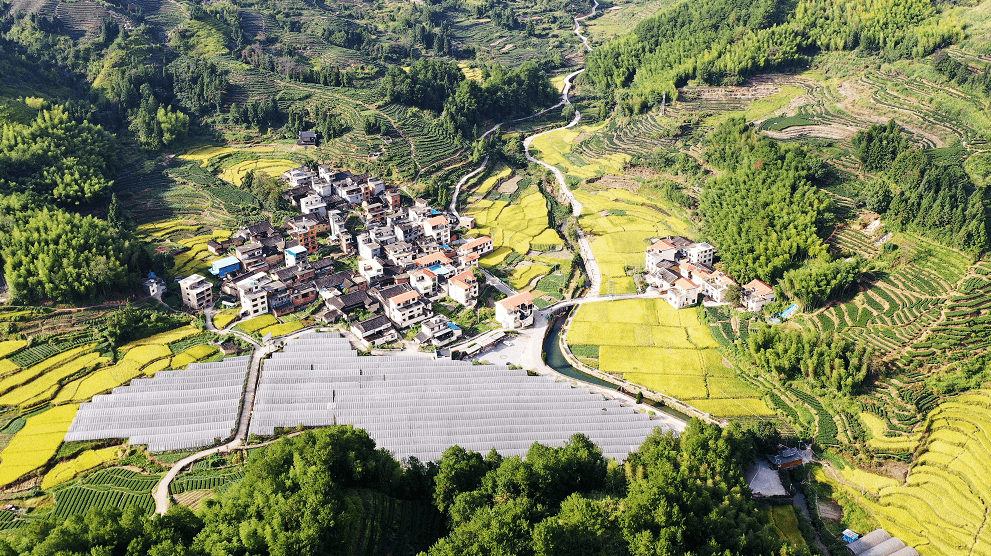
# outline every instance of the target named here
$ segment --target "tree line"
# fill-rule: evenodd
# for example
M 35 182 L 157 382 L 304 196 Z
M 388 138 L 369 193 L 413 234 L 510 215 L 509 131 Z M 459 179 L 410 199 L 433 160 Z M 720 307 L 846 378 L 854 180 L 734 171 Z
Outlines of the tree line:
M 959 21 L 941 16 L 937 8 L 926 0 L 859 1 L 855 0 L 803 0 L 796 2 L 781 0 L 717 0 L 713 2 L 685 2 L 641 22 L 628 34 L 612 40 L 594 50 L 587 58 L 588 76 L 600 90 L 613 95 L 624 111 L 638 112 L 659 103 L 663 93 L 674 100 L 678 89 L 692 79 L 714 85 L 734 85 L 757 73 L 806 64 L 817 51 L 859 50 L 893 60 L 912 57 L 920 58 L 963 38 L 963 26 Z
M 976 186 L 964 169 L 959 157 L 937 159 L 932 151 L 912 147 L 898 125 L 892 120 L 886 125 L 874 124 L 869 129 L 858 132 L 853 141 L 856 155 L 865 171 L 880 173 L 878 177 L 864 185 L 860 196 L 868 208 L 885 216 L 889 227 L 919 232 L 945 245 L 976 254 L 985 252 L 991 245 L 991 194 L 986 185 Z
M 814 330 L 798 331 L 786 330 L 778 326 L 762 326 L 747 337 L 746 354 L 752 363 L 761 370 L 781 380 L 805 379 L 812 384 L 849 395 L 853 393 L 863 384 L 871 369 L 871 352 L 863 346 L 837 336 L 825 336 Z
M 466 451 L 456 446 L 447 450 L 439 462 L 422 463 L 412 456 L 401 463 L 381 448 L 362 430 L 343 425 L 315 430 L 258 449 L 249 460 L 242 480 L 193 511 L 179 505 L 160 517 L 142 517 L 136 507 L 96 509 L 58 521 L 52 518 L 34 520 L 7 539 L 0 539 L 0 554 L 42 556 L 145 554 L 158 556 L 224 554 L 269 554 L 279 556 L 321 556 L 353 553 L 355 540 L 370 530 L 378 515 L 362 512 L 362 497 L 378 496 L 429 505 L 448 523 L 438 540 L 424 531 L 419 545 L 392 548 L 396 554 L 511 554 L 518 556 L 593 554 L 624 556 L 663 554 L 783 556 L 794 552 L 784 547 L 754 503 L 742 471 L 757 452 L 776 440 L 767 430 L 744 430 L 736 423 L 724 429 L 693 420 L 680 437 L 656 432 L 623 465 L 605 460 L 600 449 L 582 435 L 575 435 L 560 449 L 534 443 L 525 459 Z

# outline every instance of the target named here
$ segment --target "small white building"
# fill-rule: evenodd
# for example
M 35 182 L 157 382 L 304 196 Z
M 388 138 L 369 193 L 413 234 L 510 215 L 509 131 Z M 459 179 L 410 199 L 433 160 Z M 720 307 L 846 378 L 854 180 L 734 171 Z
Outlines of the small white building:
M 388 299 L 385 308 L 387 316 L 401 329 L 421 321 L 431 316 L 422 302 L 420 293 L 416 291 L 407 291 L 394 296 Z
M 182 302 L 187 307 L 196 311 L 207 309 L 213 306 L 213 299 L 212 284 L 199 274 L 194 274 L 185 278 L 179 282 Z
M 447 316 L 437 314 L 423 321 L 421 325 L 421 331 L 416 335 L 414 339 L 416 343 L 422 346 L 431 346 L 440 347 L 454 342 L 461 338 L 463 333 L 462 329 L 452 322 Z
M 300 200 L 300 208 L 302 214 L 316 214 L 323 218 L 327 216 L 326 204 L 321 196 L 316 194 L 305 197 Z
M 474 306 L 479 293 L 479 282 L 471 270 L 470 269 L 451 277 L 446 284 L 448 297 L 465 306 Z
M 306 263 L 308 260 L 306 247 L 297 244 L 296 246 L 290 247 L 285 250 L 285 262 L 287 267 L 292 267 L 302 263 Z
M 382 264 L 375 259 L 361 259 L 358 264 L 358 271 L 360 275 L 371 281 L 380 277 L 383 275 L 384 271 Z
M 268 313 L 269 309 L 268 302 L 268 292 L 264 286 L 272 281 L 264 272 L 259 272 L 236 283 L 241 305 L 241 316 L 249 318 Z
M 765 304 L 776 301 L 776 297 L 773 288 L 760 280 L 755 279 L 742 287 L 742 301 L 747 310 L 754 313 L 760 312 Z
M 691 280 L 684 278 L 678 278 L 667 291 L 666 299 L 676 310 L 694 305 L 698 303 L 699 296 L 702 292 L 701 287 Z
M 689 261 L 695 264 L 699 264 L 711 266 L 713 262 L 715 251 L 714 246 L 705 242 L 700 243 L 694 243 L 683 250 L 687 253 Z
M 491 237 L 487 236 L 481 236 L 479 237 L 470 239 L 462 245 L 458 246 L 457 251 L 459 257 L 465 257 L 471 254 L 476 254 L 480 256 L 484 255 L 493 251 L 493 241 Z
M 495 315 L 496 319 L 504 328 L 511 329 L 525 328 L 531 326 L 534 321 L 535 308 L 533 297 L 530 292 L 524 292 L 499 301 L 495 303 Z
M 428 269 L 418 269 L 409 272 L 410 281 L 409 283 L 411 287 L 425 297 L 431 297 L 437 293 L 437 288 L 438 284 L 437 275 Z
M 445 245 L 450 243 L 450 226 L 447 217 L 443 215 L 438 215 L 427 219 L 423 222 L 424 232 L 425 236 L 433 238 L 440 244 Z
M 153 272 L 149 272 L 148 277 L 143 282 L 144 289 L 149 296 L 161 299 L 160 298 L 166 292 L 166 284 L 164 280 L 156 276 Z

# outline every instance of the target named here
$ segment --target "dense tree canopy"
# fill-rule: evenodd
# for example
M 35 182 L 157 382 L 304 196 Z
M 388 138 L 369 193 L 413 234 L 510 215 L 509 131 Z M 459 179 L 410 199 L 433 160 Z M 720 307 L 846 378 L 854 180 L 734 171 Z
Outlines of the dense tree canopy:
M 765 326 L 749 335 L 747 342 L 748 354 L 752 362 L 761 370 L 787 380 L 803 378 L 814 384 L 848 394 L 854 392 L 863 382 L 870 371 L 871 355 L 867 349 L 848 340 L 837 337 L 820 336 L 819 331 L 811 330 L 803 332 L 785 330 L 780 327 Z
M 440 112 L 446 100 L 458 89 L 458 85 L 465 79 L 462 70 L 455 62 L 436 59 L 421 58 L 412 64 L 407 72 L 398 66 L 390 67 L 381 83 L 384 96 L 390 102 L 395 102 L 411 106 L 416 106 Z
M 822 161 L 802 147 L 791 145 L 783 146 L 769 139 L 760 137 L 740 119 L 733 119 L 722 125 L 709 136 L 706 157 L 711 164 L 724 171 L 721 176 L 711 180 L 701 195 L 699 210 L 703 217 L 706 234 L 717 248 L 728 271 L 742 283 L 757 278 L 769 282 L 777 281 L 787 270 L 797 267 L 810 258 L 829 258 L 822 236 L 833 220 L 833 204 L 826 194 L 816 188 L 813 182 L 822 176 L 825 170 Z
M 150 258 L 143 245 L 128 232 L 115 229 L 105 221 L 91 216 L 83 216 L 47 207 L 34 208 L 15 197 L 7 197 L 0 204 L 0 257 L 4 264 L 4 272 L 13 300 L 26 302 L 49 298 L 65 302 L 89 300 L 115 292 L 126 291 L 138 286 L 142 271 L 150 267 Z
M 112 183 L 115 140 L 101 126 L 73 119 L 63 106 L 55 106 L 40 112 L 30 124 L 0 121 L 0 194 L 32 192 L 63 205 L 87 205 L 109 196 Z
M 452 132 L 459 132 L 466 136 L 474 134 L 476 126 L 484 122 L 491 121 L 495 122 L 531 114 L 539 108 L 553 103 L 558 94 L 538 62 L 528 61 L 511 70 L 498 66 L 489 69 L 489 76 L 482 85 L 474 80 L 463 80 L 454 95 L 448 98 L 444 105 L 444 125 Z
M 680 437 L 656 431 L 624 465 L 608 464 L 598 448 L 582 435 L 575 435 L 560 449 L 534 444 L 524 459 L 491 453 L 486 457 L 454 447 L 446 451 L 439 465 L 422 465 L 413 458 L 401 466 L 389 453 L 379 450 L 364 431 L 345 426 L 318 429 L 263 447 L 249 459 L 244 479 L 205 504 L 197 513 L 178 506 L 163 517 L 143 518 L 137 510 L 99 509 L 58 522 L 51 518 L 34 521 L 8 540 L 0 540 L 0 554 L 41 556 L 144 555 L 247 555 L 304 556 L 352 554 L 355 542 L 377 516 L 362 511 L 361 493 L 420 503 L 433 498 L 445 511 L 451 530 L 427 551 L 428 555 L 502 554 L 543 556 L 585 554 L 632 556 L 690 554 L 700 556 L 787 554 L 752 500 L 743 473 L 763 437 L 733 424 L 724 429 L 693 420 Z

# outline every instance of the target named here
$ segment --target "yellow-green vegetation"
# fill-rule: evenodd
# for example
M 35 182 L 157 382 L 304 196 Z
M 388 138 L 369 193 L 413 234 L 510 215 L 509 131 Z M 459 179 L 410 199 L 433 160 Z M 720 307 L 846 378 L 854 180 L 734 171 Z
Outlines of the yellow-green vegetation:
M 78 404 L 71 404 L 50 409 L 27 418 L 25 426 L 14 437 L 9 444 L 0 454 L 0 486 L 6 486 L 48 463 L 58 450 L 78 409 Z
M 261 329 L 280 323 L 272 314 L 265 314 L 237 324 L 237 328 L 249 334 L 263 330 Z
M 0 405 L 28 407 L 44 399 L 50 399 L 57 390 L 59 382 L 89 367 L 94 367 L 109 362 L 109 358 L 101 357 L 99 353 L 88 353 L 74 358 L 63 364 L 49 370 L 37 378 L 0 396 Z
M 259 334 L 263 336 L 268 334 L 272 334 L 272 337 L 277 337 L 292 333 L 303 328 L 303 324 L 299 321 L 289 321 L 289 322 L 268 326 L 260 330 Z
M 582 304 L 575 316 L 565 338 L 570 346 L 598 346 L 599 370 L 624 377 L 629 381 L 688 402 L 699 409 L 720 416 L 773 414 L 762 400 L 759 392 L 735 376 L 734 370 L 725 366 L 707 326 L 700 322 L 694 309 L 676 310 L 662 299 L 635 299 Z
M 855 467 L 845 467 L 837 469 L 837 473 L 842 477 L 844 481 L 858 486 L 874 495 L 878 495 L 883 489 L 900 485 L 901 481 L 888 477 L 879 475 L 865 471 Z
M 724 111 L 707 119 L 708 124 L 717 125 L 731 118 L 742 116 L 748 121 L 762 120 L 772 116 L 777 112 L 788 105 L 792 100 L 806 93 L 804 89 L 790 85 L 782 85 L 777 93 L 751 102 L 745 109 L 734 111 Z
M 179 240 L 179 243 L 190 249 L 175 257 L 175 265 L 174 272 L 181 275 L 200 274 L 205 274 L 210 266 L 208 260 L 214 258 L 207 245 L 211 240 L 222 240 L 230 237 L 230 232 L 226 230 L 218 230 L 213 233 Z
M 12 353 L 13 353 L 27 345 L 28 342 L 25 340 L 8 340 L 6 341 L 0 341 L 0 358 L 4 357 Z
M 239 309 L 235 308 L 224 310 L 214 315 L 213 320 L 214 326 L 219 329 L 223 329 L 238 318 L 239 314 Z
M 797 548 L 802 549 L 807 549 L 807 545 L 803 537 L 799 528 L 798 521 L 794 506 L 790 505 L 783 506 L 773 506 L 765 510 L 771 524 L 780 537 L 780 538 L 789 542 Z
M 889 437 L 885 436 L 887 430 L 887 426 L 884 420 L 880 417 L 871 413 L 863 412 L 858 415 L 860 419 L 870 433 L 872 438 L 868 440 L 867 444 L 869 448 L 880 451 L 897 452 L 914 452 L 917 447 L 922 433 L 916 433 L 906 436 L 901 436 Z
M 144 339 L 131 342 L 120 348 L 120 350 L 126 350 L 134 347 L 146 345 L 166 345 L 189 337 L 200 333 L 200 330 L 191 325 L 178 328 L 174 330 L 154 335 Z
M 55 398 L 54 403 L 61 403 L 71 401 L 85 401 L 100 393 L 106 392 L 131 380 L 141 375 L 147 366 L 154 361 L 165 359 L 167 365 L 171 355 L 169 348 L 164 344 L 145 344 L 130 348 L 119 361 L 114 365 L 102 368 L 78 380 L 71 382 L 64 387 Z
M 546 275 L 551 271 L 551 267 L 541 264 L 536 263 L 520 267 L 514 270 L 510 283 L 513 288 L 518 290 L 522 290 L 528 287 L 531 282 L 538 277 Z
M 70 362 L 93 347 L 91 346 L 80 346 L 49 358 L 27 369 L 22 370 L 5 377 L 0 382 L 0 392 L 7 392 L 15 388 L 31 381 L 59 366 Z
M 609 154 L 600 158 L 586 159 L 572 152 L 576 142 L 601 130 L 606 124 L 602 123 L 589 126 L 577 126 L 573 128 L 559 130 L 543 134 L 535 138 L 531 143 L 531 155 L 551 165 L 559 168 L 567 175 L 583 180 L 608 174 L 622 174 L 631 156 L 624 154 Z
M 212 146 L 207 146 L 194 149 L 184 154 L 179 156 L 180 159 L 190 161 L 199 162 L 202 167 L 206 167 L 210 159 L 227 154 L 233 153 L 234 149 L 230 147 Z
M 471 232 L 476 236 L 485 235 L 492 237 L 495 250 L 480 261 L 483 266 L 490 267 L 500 263 L 513 251 L 522 255 L 528 253 L 534 244 L 543 245 L 563 245 L 558 235 L 548 228 L 548 217 L 546 200 L 536 186 L 530 186 L 517 201 L 511 204 L 501 200 L 491 201 L 481 200 L 470 209 L 476 218 L 476 229 Z
M 636 293 L 634 277 L 627 275 L 627 266 L 642 271 L 645 251 L 649 246 L 649 239 L 671 235 L 690 235 L 688 222 L 677 215 L 673 208 L 622 189 L 609 189 L 593 193 L 581 190 L 575 192 L 576 197 L 584 205 L 580 221 L 586 233 L 596 236 L 590 240 L 602 277 L 601 293 Z
M 484 81 L 483 80 L 483 73 L 481 68 L 474 67 L 470 67 L 464 62 L 460 62 L 458 64 L 462 71 L 466 79 L 473 80 L 480 82 Z
M 865 484 L 851 480 L 877 495 L 876 501 L 865 498 L 862 502 L 891 534 L 897 536 L 926 556 L 945 555 L 986 554 L 991 552 L 991 533 L 985 526 L 987 513 L 991 510 L 991 486 L 986 477 L 987 462 L 991 460 L 991 443 L 987 431 L 991 429 L 991 390 L 978 390 L 964 394 L 942 404 L 930 415 L 927 428 L 931 431 L 920 448 L 921 455 L 913 462 L 905 485 L 896 484 L 880 487 L 875 478 Z
M 267 174 L 271 177 L 278 177 L 287 171 L 298 165 L 289 160 L 283 159 L 260 159 L 240 162 L 228 167 L 224 168 L 219 177 L 238 186 L 242 184 L 243 177 L 250 171 Z
M 115 446 L 96 450 L 86 450 L 71 460 L 59 463 L 48 472 L 42 480 L 41 487 L 46 490 L 67 482 L 81 473 L 122 457 L 126 450 L 120 446 Z
M 191 363 L 203 360 L 217 353 L 218 349 L 214 346 L 207 344 L 202 344 L 192 347 L 173 357 L 171 364 L 172 369 L 182 369 L 186 367 Z
M 10 373 L 17 371 L 19 368 L 19 366 L 12 362 L 6 359 L 0 359 L 0 376 L 4 376 Z
M 508 178 L 512 173 L 512 168 L 504 168 L 495 174 L 485 179 L 475 190 L 474 195 L 480 198 L 488 194 L 497 183 L 504 179 Z

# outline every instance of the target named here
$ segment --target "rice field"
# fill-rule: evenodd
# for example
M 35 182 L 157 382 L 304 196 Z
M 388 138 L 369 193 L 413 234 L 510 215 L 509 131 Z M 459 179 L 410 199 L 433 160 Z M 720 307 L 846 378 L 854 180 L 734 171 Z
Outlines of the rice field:
M 987 512 L 991 511 L 991 488 L 986 477 L 987 462 L 991 460 L 991 442 L 986 431 L 991 429 L 991 391 L 979 390 L 966 393 L 941 404 L 929 417 L 930 433 L 920 448 L 921 455 L 914 461 L 905 484 L 869 474 L 844 474 L 844 479 L 877 496 L 859 500 L 881 523 L 884 528 L 918 550 L 924 556 L 947 555 L 991 554 L 991 534 L 985 526 Z
M 165 359 L 166 368 L 172 353 L 166 345 L 142 345 L 131 348 L 115 365 L 102 368 L 78 380 L 71 382 L 64 387 L 54 399 L 54 403 L 62 403 L 70 401 L 85 401 L 97 394 L 109 391 L 116 387 L 126 383 L 142 374 L 148 365 L 157 360 Z
M 577 126 L 572 128 L 558 130 L 540 135 L 531 142 L 531 155 L 559 169 L 568 176 L 581 180 L 585 180 L 607 174 L 622 174 L 630 157 L 626 154 L 607 154 L 600 158 L 586 158 L 573 152 L 575 145 L 584 138 L 592 135 L 604 128 L 606 123 L 588 126 Z
M 86 450 L 71 460 L 59 463 L 52 468 L 45 476 L 41 484 L 42 489 L 46 490 L 67 482 L 82 473 L 106 463 L 121 458 L 125 452 L 125 448 L 121 446 L 116 446 L 95 450 Z
M 586 303 L 579 308 L 567 332 L 566 341 L 578 351 L 584 346 L 597 346 L 599 370 L 620 376 L 629 381 L 685 401 L 701 410 L 720 416 L 765 416 L 774 414 L 763 401 L 759 392 L 736 376 L 733 370 L 725 366 L 707 326 L 700 322 L 694 309 L 676 310 L 662 299 L 636 299 Z
M 109 358 L 101 357 L 99 353 L 87 353 L 73 358 L 65 363 L 50 369 L 37 378 L 0 396 L 0 405 L 30 407 L 41 401 L 53 397 L 58 388 L 59 382 L 85 369 L 103 364 L 109 361 Z
M 69 364 L 75 359 L 91 349 L 93 346 L 80 346 L 46 359 L 41 362 L 30 367 L 16 372 L 7 376 L 0 381 L 0 392 L 8 393 L 17 388 L 36 379 L 44 374 L 65 364 Z
M 233 309 L 225 310 L 213 316 L 213 320 L 214 326 L 219 329 L 224 329 L 238 318 L 239 314 L 239 310 L 236 308 Z
M 514 270 L 509 284 L 516 290 L 522 290 L 528 286 L 534 280 L 539 277 L 546 275 L 551 271 L 551 267 L 543 264 L 536 263 L 520 267 Z
M 467 211 L 476 218 L 476 227 L 471 233 L 476 236 L 489 235 L 493 240 L 494 250 L 479 261 L 482 266 L 489 268 L 500 264 L 513 253 L 525 255 L 533 249 L 556 249 L 563 246 L 563 242 L 556 232 L 549 228 L 549 224 L 546 200 L 536 186 L 529 185 L 521 186 L 509 196 L 509 201 L 500 198 L 495 200 L 483 199 L 476 201 Z M 527 283 L 541 274 L 531 274 L 537 270 L 551 271 L 544 265 L 535 265 L 538 267 L 525 272 L 529 277 Z
M 174 369 L 184 369 L 191 363 L 200 361 L 209 357 L 215 354 L 219 351 L 216 347 L 208 344 L 201 344 L 192 347 L 174 356 L 171 361 L 170 367 Z
M 249 334 L 255 333 L 267 327 L 279 324 L 279 322 L 276 317 L 270 314 L 265 314 L 242 322 L 237 325 L 237 328 Z
M 274 337 L 278 337 L 292 333 L 303 328 L 303 324 L 299 321 L 287 321 L 289 322 L 271 325 L 261 329 L 258 333 L 263 336 L 270 334 Z
M 7 340 L 5 341 L 0 341 L 0 359 L 19 350 L 28 344 L 28 340 Z
M 807 544 L 802 536 L 794 506 L 790 505 L 782 506 L 774 506 L 767 508 L 766 513 L 772 526 L 781 538 L 791 543 L 797 549 L 808 549 Z
M 7 486 L 48 463 L 58 450 L 78 409 L 78 403 L 53 408 L 28 417 L 24 428 L 17 432 L 11 442 L 0 454 L 0 486 Z
M 628 274 L 627 268 L 640 272 L 644 264 L 644 253 L 652 239 L 669 235 L 683 235 L 691 237 L 690 225 L 671 208 L 623 189 L 608 189 L 593 193 L 585 190 L 575 191 L 576 198 L 584 205 L 580 220 L 582 228 L 591 236 L 590 242 L 602 275 L 601 293 L 636 293 L 635 279 Z
M 258 159 L 260 160 L 243 161 L 225 168 L 220 172 L 219 177 L 238 186 L 242 184 L 243 177 L 250 171 L 260 172 L 276 178 L 285 172 L 297 166 L 293 161 L 285 159 Z

